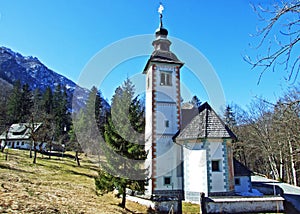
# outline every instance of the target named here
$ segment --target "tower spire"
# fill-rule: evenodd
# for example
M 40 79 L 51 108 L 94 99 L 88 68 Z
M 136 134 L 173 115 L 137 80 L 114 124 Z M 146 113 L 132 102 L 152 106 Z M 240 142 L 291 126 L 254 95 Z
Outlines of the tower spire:
M 165 38 L 168 34 L 167 28 L 166 30 L 163 26 L 163 22 L 162 17 L 163 19 L 163 13 L 162 15 L 164 8 L 162 4 L 161 2 L 160 5 L 158 9 L 159 16 L 160 18 L 160 22 L 159 27 L 156 31 L 156 35 L 159 36 L 165 36 Z

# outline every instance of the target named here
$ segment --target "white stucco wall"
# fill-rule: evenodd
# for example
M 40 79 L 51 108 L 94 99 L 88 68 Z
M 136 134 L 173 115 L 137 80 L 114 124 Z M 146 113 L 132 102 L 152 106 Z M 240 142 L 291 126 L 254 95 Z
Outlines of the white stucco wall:
M 176 102 L 178 91 L 176 87 L 176 79 L 175 72 L 176 68 L 173 64 L 171 69 L 169 64 L 168 68 L 163 65 L 158 63 L 155 72 L 155 77 L 153 78 L 153 73 L 152 66 L 150 66 L 147 72 L 146 83 L 146 128 L 145 132 L 146 148 L 149 153 L 145 166 L 149 168 L 149 176 L 156 178 L 155 186 L 156 186 L 154 190 L 182 190 L 182 176 L 179 176 L 178 171 L 178 167 L 181 163 L 181 147 L 173 142 L 172 137 L 178 132 L 178 122 L 177 113 L 178 111 Z M 171 86 L 164 86 L 160 85 L 160 68 L 172 71 L 172 82 Z M 170 177 L 171 181 L 170 185 L 165 185 L 164 180 L 165 177 Z M 152 183 L 149 181 L 148 194 L 151 194 Z M 156 146 L 151 145 L 154 138 Z M 166 128 L 166 121 L 169 121 L 169 126 Z M 152 125 L 154 125 L 155 130 L 152 130 Z M 155 100 L 152 98 L 153 92 Z M 153 79 L 157 81 L 152 83 Z M 152 154 L 152 149 L 153 151 L 153 157 Z
M 225 180 L 224 173 L 225 173 L 224 168 L 223 161 L 224 157 L 223 154 L 224 152 L 222 151 L 223 147 L 222 142 L 210 142 L 209 145 L 209 150 L 208 148 L 209 153 L 210 173 L 211 174 L 210 181 L 211 179 L 210 186 L 210 192 L 226 192 L 224 178 Z M 211 163 L 213 160 L 221 162 L 220 163 L 220 171 L 212 171 L 212 168 Z
M 156 176 L 157 180 L 156 185 L 158 190 L 169 190 L 182 189 L 182 176 L 178 177 L 177 171 L 179 166 L 181 162 L 180 157 L 181 147 L 178 145 L 172 142 L 172 140 L 171 136 L 169 137 L 164 136 L 160 136 L 157 142 L 157 146 L 156 157 L 155 162 L 156 160 Z M 171 184 L 169 185 L 165 185 L 164 182 L 164 177 L 171 177 Z
M 235 180 L 236 178 L 240 180 L 240 185 L 235 184 L 235 192 L 250 192 L 251 190 L 251 182 L 250 177 L 246 176 L 235 176 Z
M 177 109 L 176 104 L 171 104 L 159 103 L 158 105 L 157 103 L 156 119 L 157 117 L 156 122 L 157 134 L 170 134 L 172 135 L 176 133 L 178 129 L 177 125 L 176 118 Z M 169 127 L 166 127 L 165 121 L 169 121 Z
M 200 149 L 202 150 L 191 150 L 187 148 L 183 148 L 184 160 L 184 187 L 185 201 L 196 203 L 200 203 L 200 193 L 204 192 L 206 196 L 208 195 L 207 176 L 207 163 L 206 150 Z

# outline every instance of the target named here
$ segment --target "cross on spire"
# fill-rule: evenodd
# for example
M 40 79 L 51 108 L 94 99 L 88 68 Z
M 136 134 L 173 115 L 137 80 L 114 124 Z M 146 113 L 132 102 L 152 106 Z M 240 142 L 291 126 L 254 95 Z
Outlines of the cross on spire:
M 158 13 L 160 14 L 160 28 L 164 27 L 163 26 L 162 17 L 163 17 L 162 13 L 164 9 L 163 5 L 162 4 L 161 2 L 160 5 L 158 9 Z

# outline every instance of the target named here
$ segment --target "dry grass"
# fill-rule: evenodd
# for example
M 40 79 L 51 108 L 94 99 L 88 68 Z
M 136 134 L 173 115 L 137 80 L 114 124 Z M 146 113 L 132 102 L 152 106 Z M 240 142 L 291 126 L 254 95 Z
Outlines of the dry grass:
M 147 213 L 147 208 L 138 204 L 128 201 L 126 210 L 119 207 L 120 200 L 109 194 L 102 196 L 97 196 L 94 182 L 94 178 L 97 174 L 97 165 L 93 163 L 83 156 L 81 162 L 82 167 L 77 167 L 75 161 L 65 158 L 56 158 L 48 159 L 48 157 L 42 158 L 40 153 L 37 160 L 37 164 L 32 164 L 32 159 L 29 158 L 29 151 L 9 150 L 8 161 L 5 161 L 5 154 L 0 153 L 0 213 L 77 213 Z

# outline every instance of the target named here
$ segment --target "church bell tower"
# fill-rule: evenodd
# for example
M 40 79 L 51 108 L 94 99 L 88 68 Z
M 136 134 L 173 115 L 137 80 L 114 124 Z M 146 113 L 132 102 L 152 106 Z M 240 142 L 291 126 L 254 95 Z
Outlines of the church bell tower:
M 159 10 L 160 18 L 160 24 L 155 33 L 155 39 L 152 44 L 155 49 L 148 60 L 143 72 L 146 76 L 146 112 L 145 145 L 148 155 L 146 162 L 146 166 L 149 172 L 149 183 L 145 194 L 153 196 L 167 196 L 182 197 L 183 182 L 182 161 L 182 148 L 173 142 L 174 135 L 179 131 L 181 122 L 181 116 L 180 75 L 180 69 L 184 63 L 180 61 L 174 53 L 170 51 L 171 41 L 167 39 L 168 31 L 163 27 L 162 12 L 163 8 L 161 4 Z

